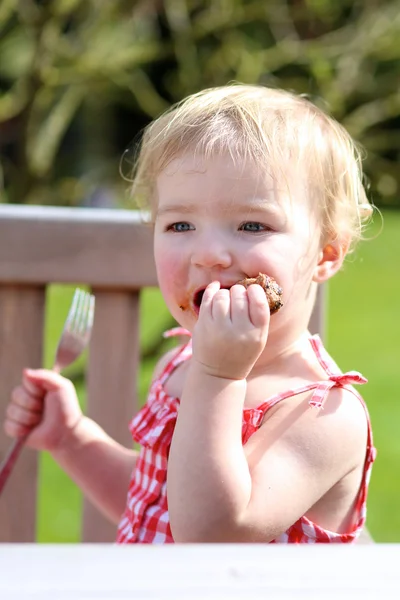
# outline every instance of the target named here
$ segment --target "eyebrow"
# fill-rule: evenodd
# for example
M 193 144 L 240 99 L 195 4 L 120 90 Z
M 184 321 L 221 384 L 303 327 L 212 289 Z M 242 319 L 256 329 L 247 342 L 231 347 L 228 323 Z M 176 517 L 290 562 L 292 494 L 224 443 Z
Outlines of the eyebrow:
M 261 210 L 271 210 L 275 212 L 281 208 L 280 203 L 274 198 L 251 198 L 242 204 L 235 205 L 235 212 L 245 212 Z M 160 207 L 157 208 L 156 215 L 160 216 L 171 213 L 176 213 L 191 214 L 197 210 L 197 204 L 191 203 L 184 203 L 173 203 L 160 208 Z M 224 206 L 224 210 L 229 209 L 229 206 Z
M 156 214 L 157 216 L 172 213 L 181 213 L 190 214 L 196 211 L 196 206 L 189 204 L 178 203 L 176 204 L 172 204 L 165 206 L 161 208 L 157 206 Z
M 257 198 L 252 198 L 242 204 L 239 204 L 235 207 L 239 210 L 244 212 L 247 210 L 251 210 L 255 211 L 260 210 L 270 210 L 270 209 L 274 210 L 278 209 L 282 206 L 277 199 L 273 197 L 271 198 L 255 197 Z

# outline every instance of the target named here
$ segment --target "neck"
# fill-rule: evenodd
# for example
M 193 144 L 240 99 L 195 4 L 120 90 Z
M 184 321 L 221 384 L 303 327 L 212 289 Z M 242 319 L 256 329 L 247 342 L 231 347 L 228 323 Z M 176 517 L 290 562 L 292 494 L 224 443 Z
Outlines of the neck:
M 298 353 L 303 346 L 305 340 L 309 338 L 311 334 L 308 328 L 314 302 L 310 302 L 307 307 L 303 306 L 302 310 L 298 310 L 299 315 L 291 315 L 283 313 L 272 316 L 268 340 L 264 350 L 257 362 L 254 370 L 262 369 L 275 370 L 278 363 L 289 358 L 291 356 Z
M 300 333 L 291 339 L 284 339 L 280 338 L 275 344 L 270 335 L 270 337 L 264 351 L 259 358 L 252 371 L 255 376 L 261 371 L 276 372 L 280 372 L 284 364 L 291 358 L 299 354 L 304 346 L 304 342 L 310 337 L 310 333 L 306 328 Z

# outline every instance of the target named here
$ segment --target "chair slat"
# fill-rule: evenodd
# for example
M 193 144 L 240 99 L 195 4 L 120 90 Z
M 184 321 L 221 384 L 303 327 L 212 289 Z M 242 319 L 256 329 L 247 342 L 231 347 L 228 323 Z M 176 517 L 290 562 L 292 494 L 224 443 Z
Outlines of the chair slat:
M 129 422 L 137 410 L 137 377 L 139 365 L 139 293 L 118 291 L 114 292 L 93 289 L 96 299 L 95 322 L 90 346 L 89 365 L 87 379 L 88 401 L 87 414 L 102 426 L 109 435 L 125 446 L 132 447 L 132 440 L 128 427 Z M 106 542 L 115 540 L 116 527 L 108 523 L 89 503 L 85 501 L 83 523 L 83 542 Z
M 36 368 L 42 365 L 43 344 L 42 346 L 45 299 L 45 288 L 0 285 L 0 414 L 3 423 L 6 406 L 9 402 L 11 390 L 20 382 L 22 368 L 28 366 Z M 0 542 L 31 542 L 35 540 L 36 530 L 36 512 L 37 471 L 38 453 L 24 448 L 2 494 L 0 505 Z M 4 457 L 12 440 L 3 434 L 0 438 L 0 456 Z
M 32 285 L 52 283 L 86 283 L 97 287 L 118 289 L 132 289 L 156 285 L 156 276 L 152 250 L 152 228 L 142 222 L 140 214 L 134 211 L 122 210 L 88 209 L 48 207 L 18 207 L 0 204 L 0 280 Z

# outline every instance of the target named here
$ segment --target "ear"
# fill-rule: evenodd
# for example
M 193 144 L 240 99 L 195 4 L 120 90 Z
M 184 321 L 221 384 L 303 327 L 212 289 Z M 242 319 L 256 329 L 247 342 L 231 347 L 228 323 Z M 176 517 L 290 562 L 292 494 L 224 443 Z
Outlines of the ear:
M 348 250 L 349 245 L 348 242 L 341 239 L 336 239 L 329 242 L 320 250 L 319 261 L 314 270 L 313 281 L 320 283 L 326 281 L 338 272 L 342 265 Z

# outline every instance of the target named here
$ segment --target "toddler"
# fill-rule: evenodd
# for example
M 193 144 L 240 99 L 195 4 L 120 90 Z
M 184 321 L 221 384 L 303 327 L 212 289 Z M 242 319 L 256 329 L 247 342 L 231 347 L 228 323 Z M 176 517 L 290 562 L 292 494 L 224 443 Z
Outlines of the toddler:
M 368 411 L 354 384 L 365 384 L 366 378 L 354 371 L 343 374 L 324 348 L 319 337 L 307 331 L 318 286 L 338 273 L 347 254 L 362 236 L 363 226 L 373 212 L 363 189 L 360 153 L 346 130 L 308 100 L 285 91 L 237 84 L 207 90 L 189 97 L 156 120 L 144 132 L 133 181 L 133 196 L 151 213 L 154 230 L 154 252 L 160 289 L 170 312 L 180 326 L 165 335 L 187 336 L 187 342 L 167 353 L 156 367 L 147 402 L 130 424 L 133 439 L 141 445 L 139 453 L 121 446 L 81 412 L 72 383 L 50 370 L 24 370 L 21 385 L 14 390 L 5 421 L 5 430 L 12 438 L 30 432 L 27 445 L 50 453 L 96 506 L 116 524 L 118 543 L 231 542 L 268 543 L 350 543 L 356 541 L 365 523 L 368 482 L 375 455 Z M 239 280 L 257 277 L 260 272 L 275 279 L 282 289 L 283 307 L 271 314 L 261 285 L 237 286 Z

